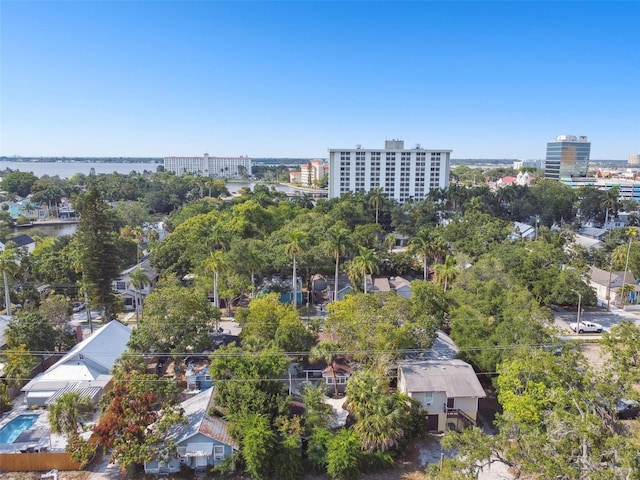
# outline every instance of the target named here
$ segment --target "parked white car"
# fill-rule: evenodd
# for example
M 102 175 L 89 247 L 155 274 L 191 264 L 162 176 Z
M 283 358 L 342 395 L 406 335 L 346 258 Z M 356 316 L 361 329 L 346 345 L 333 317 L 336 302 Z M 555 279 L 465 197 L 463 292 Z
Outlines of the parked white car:
M 76 313 L 82 311 L 86 306 L 85 302 L 73 302 L 72 307 L 73 312 Z
M 603 329 L 602 325 L 594 322 L 584 321 L 580 321 L 580 325 L 578 326 L 577 322 L 574 322 L 569 325 L 571 329 L 575 332 L 580 333 L 602 333 Z

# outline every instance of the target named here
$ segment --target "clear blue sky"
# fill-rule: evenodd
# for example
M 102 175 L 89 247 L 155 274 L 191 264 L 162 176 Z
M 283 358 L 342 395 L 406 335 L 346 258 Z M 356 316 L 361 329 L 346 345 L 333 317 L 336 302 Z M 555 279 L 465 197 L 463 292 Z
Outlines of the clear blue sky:
M 626 159 L 630 153 L 640 153 L 640 2 L 482 2 L 411 2 L 135 1 L 56 1 L 0 0 L 0 155 L 89 156 L 246 155 L 254 157 L 327 157 L 327 148 L 382 148 L 385 139 L 402 138 L 407 145 L 453 150 L 452 158 L 544 158 L 547 141 L 560 134 L 587 135 L 592 143 L 592 159 Z

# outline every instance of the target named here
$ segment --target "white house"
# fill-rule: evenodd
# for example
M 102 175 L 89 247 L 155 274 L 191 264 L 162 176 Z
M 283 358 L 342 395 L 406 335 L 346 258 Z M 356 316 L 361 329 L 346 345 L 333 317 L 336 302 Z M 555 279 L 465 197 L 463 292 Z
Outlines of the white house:
M 444 431 L 448 428 L 457 430 L 465 426 L 477 425 L 478 399 L 487 397 L 472 367 L 464 361 L 457 359 L 443 359 L 441 360 L 408 361 L 398 362 L 398 390 L 419 401 L 422 406 L 427 410 L 427 428 L 431 431 Z
M 135 265 L 121 272 L 117 278 L 112 283 L 112 289 L 122 297 L 124 302 L 124 309 L 128 311 L 135 311 L 136 307 L 136 299 L 137 297 L 136 290 L 131 283 L 131 276 L 139 267 L 149 279 L 149 283 L 143 286 L 140 292 L 143 298 L 147 296 L 152 290 L 159 276 L 151 266 L 148 258 Z
M 98 329 L 89 337 L 77 344 L 58 361 L 43 373 L 37 376 L 24 386 L 20 391 L 25 392 L 25 400 L 28 405 L 44 406 L 49 404 L 62 393 L 76 389 L 96 402 L 112 379 L 110 372 L 116 361 L 122 354 L 126 350 L 131 331 L 128 327 L 114 320 Z
M 22 234 L 11 238 L 0 240 L 0 253 L 4 252 L 7 242 L 13 242 L 18 249 L 25 251 L 30 254 L 35 250 L 36 242 L 30 236 L 25 234 Z
M 163 461 L 156 458 L 144 464 L 145 473 L 150 474 L 178 473 L 184 465 L 197 471 L 203 471 L 210 467 L 222 463 L 224 459 L 238 449 L 238 445 L 229 435 L 227 422 L 220 418 L 209 415 L 208 411 L 211 407 L 213 396 L 213 386 L 181 403 L 187 423 L 174 425 L 167 435 L 167 439 L 176 443 L 177 451 L 168 460 Z

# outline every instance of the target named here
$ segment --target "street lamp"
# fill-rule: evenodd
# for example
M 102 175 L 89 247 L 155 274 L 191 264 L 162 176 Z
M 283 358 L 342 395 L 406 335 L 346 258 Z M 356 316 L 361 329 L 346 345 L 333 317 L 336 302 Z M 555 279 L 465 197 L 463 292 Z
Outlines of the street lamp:
M 576 328 L 576 332 L 578 335 L 580 331 L 581 311 L 581 303 L 582 295 L 578 292 L 574 290 L 571 290 L 578 295 L 578 300 L 577 319 Z

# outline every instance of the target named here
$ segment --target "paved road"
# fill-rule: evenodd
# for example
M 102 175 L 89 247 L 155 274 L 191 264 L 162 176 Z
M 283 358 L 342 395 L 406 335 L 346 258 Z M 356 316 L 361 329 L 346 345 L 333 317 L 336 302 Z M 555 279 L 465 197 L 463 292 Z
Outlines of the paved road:
M 625 320 L 631 320 L 640 326 L 640 316 L 633 312 L 627 311 L 614 307 L 609 311 L 604 308 L 590 307 L 585 309 L 581 316 L 581 320 L 595 322 L 602 325 L 605 332 L 609 331 L 612 327 Z M 569 334 L 575 334 L 570 328 L 568 324 L 577 322 L 577 310 L 562 310 L 554 312 L 555 323 L 558 327 Z M 596 336 L 593 334 L 581 334 L 587 336 Z

